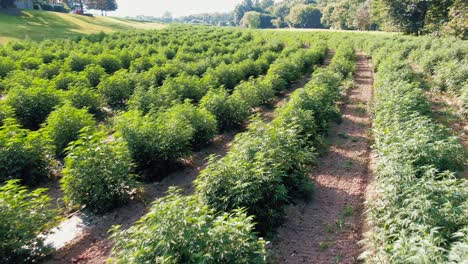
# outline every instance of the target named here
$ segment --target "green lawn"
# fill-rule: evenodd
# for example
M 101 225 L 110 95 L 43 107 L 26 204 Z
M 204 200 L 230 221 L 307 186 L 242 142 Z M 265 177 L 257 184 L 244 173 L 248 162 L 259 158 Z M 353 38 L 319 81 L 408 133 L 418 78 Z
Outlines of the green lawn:
M 23 12 L 23 16 L 16 16 L 0 13 L 0 44 L 15 40 L 29 39 L 36 40 L 40 40 L 50 38 L 65 38 L 74 36 L 102 32 L 110 32 L 120 30 L 143 29 L 151 29 L 162 28 L 163 25 L 155 23 L 146 23 L 108 17 L 92 17 L 43 11 L 28 10 Z

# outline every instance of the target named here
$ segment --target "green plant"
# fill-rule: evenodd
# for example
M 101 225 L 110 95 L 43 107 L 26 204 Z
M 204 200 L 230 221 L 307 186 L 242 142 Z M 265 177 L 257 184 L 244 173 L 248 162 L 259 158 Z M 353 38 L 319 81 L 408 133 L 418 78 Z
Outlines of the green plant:
M 247 118 L 249 114 L 249 110 L 245 102 L 235 97 L 230 97 L 228 92 L 224 89 L 218 89 L 214 90 L 210 90 L 201 100 L 200 105 L 215 115 L 221 130 L 235 128 L 240 127 Z
M 133 92 L 135 83 L 132 81 L 128 72 L 124 70 L 121 70 L 110 76 L 101 80 L 101 81 L 97 87 L 99 93 L 105 100 L 109 106 L 114 107 L 124 107 L 127 101 L 131 96 Z
M 100 65 L 90 64 L 91 65 L 87 65 L 85 69 L 80 74 L 84 76 L 92 87 L 97 87 L 101 80 L 107 76 L 105 69 L 101 66 Z
M 106 134 L 99 132 L 94 132 L 88 128 L 83 129 L 79 139 L 70 145 L 66 150 L 68 154 L 65 159 L 65 167 L 62 172 L 61 186 L 64 193 L 64 200 L 71 207 L 80 206 L 97 213 L 102 213 L 119 206 L 119 205 L 128 201 L 135 187 L 134 177 L 131 173 L 132 167 L 131 159 L 126 144 L 118 140 L 106 141 Z
M 215 116 L 205 109 L 196 107 L 189 102 L 187 100 L 185 103 L 176 105 L 167 110 L 166 115 L 170 118 L 168 119 L 182 118 L 186 119 L 191 125 L 193 129 L 194 133 L 191 141 L 191 145 L 195 147 L 200 147 L 205 145 L 209 143 L 214 137 L 217 133 L 217 122 Z
M 0 217 L 2 220 L 0 223 L 0 262 L 5 263 L 33 263 L 37 261 L 48 253 L 48 249 L 44 243 L 44 234 L 48 232 L 56 223 L 58 219 L 58 212 L 50 207 L 50 197 L 45 194 L 46 190 L 41 188 L 30 192 L 25 186 L 21 186 L 18 180 L 11 180 L 0 186 Z
M 26 128 L 33 129 L 37 129 L 45 120 L 49 114 L 55 107 L 61 103 L 61 95 L 58 90 L 48 87 L 32 87 L 27 89 L 23 88 L 10 89 L 5 103 L 14 109 L 15 116 L 20 123 Z
M 159 114 L 150 113 L 144 116 L 139 111 L 129 111 L 121 115 L 117 121 L 117 127 L 119 132 L 123 137 L 127 143 L 131 154 L 133 158 L 142 169 L 151 166 L 168 166 L 168 163 L 175 162 L 180 158 L 184 156 L 190 152 L 190 143 L 193 137 L 194 130 L 190 122 L 186 119 L 168 115 L 164 113 L 157 113 Z
M 71 71 L 80 72 L 84 70 L 88 65 L 92 63 L 92 58 L 88 56 L 90 55 L 82 54 L 71 54 L 65 61 L 65 66 L 70 68 Z
M 2 78 L 6 77 L 8 73 L 12 71 L 17 69 L 17 66 L 13 60 L 7 57 L 0 57 L 0 78 Z
M 111 263 L 143 263 L 148 262 L 169 263 L 266 263 L 266 254 L 265 243 L 262 238 L 257 238 L 253 232 L 252 217 L 248 217 L 244 212 L 237 210 L 231 213 L 217 213 L 208 206 L 200 202 L 196 196 L 182 196 L 179 191 L 170 190 L 167 196 L 154 202 L 148 214 L 138 221 L 136 225 L 127 230 L 122 230 L 118 227 L 114 227 L 112 236 L 115 242 L 112 252 Z
M 112 74 L 122 68 L 122 66 L 120 60 L 115 56 L 107 54 L 101 54 L 97 59 L 97 63 L 105 69 L 106 73 L 111 74 Z
M 91 114 L 88 113 L 86 109 L 78 109 L 68 104 L 66 104 L 53 111 L 48 117 L 44 127 L 44 131 L 51 139 L 55 146 L 56 156 L 60 156 L 64 154 L 63 152 L 69 143 L 78 139 L 80 130 L 88 126 L 93 126 L 95 122 Z
M 20 128 L 14 119 L 6 119 L 3 126 L 0 129 L 0 181 L 2 182 L 11 179 L 21 179 L 25 184 L 32 185 L 42 182 L 50 176 L 52 167 L 52 161 L 51 159 L 53 151 L 50 146 L 50 143 L 43 138 L 38 132 L 31 132 L 25 129 Z

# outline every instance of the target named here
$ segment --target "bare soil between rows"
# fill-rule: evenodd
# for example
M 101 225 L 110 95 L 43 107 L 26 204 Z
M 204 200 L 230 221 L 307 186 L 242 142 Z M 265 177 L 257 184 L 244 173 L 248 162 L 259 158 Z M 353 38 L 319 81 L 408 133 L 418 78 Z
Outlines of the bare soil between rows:
M 122 225 L 123 228 L 129 228 L 146 213 L 151 202 L 159 198 L 163 197 L 171 186 L 175 186 L 182 189 L 185 194 L 189 194 L 193 193 L 193 182 L 201 171 L 206 167 L 208 157 L 213 154 L 215 155 L 224 156 L 228 150 L 236 134 L 242 131 L 233 131 L 217 136 L 211 145 L 193 154 L 190 159 L 184 161 L 184 168 L 164 177 L 162 181 L 144 185 L 144 191 L 141 198 L 134 201 L 102 216 L 92 216 L 84 219 L 88 222 L 89 228 L 84 228 L 80 234 L 65 246 L 53 253 L 44 263 L 51 264 L 76 263 L 83 264 L 96 264 L 105 263 L 110 256 L 113 243 L 109 236 L 109 230 L 114 225 Z M 308 74 L 291 85 L 290 89 L 279 95 L 273 102 L 275 108 L 285 102 L 293 91 L 304 86 L 310 79 L 310 74 Z M 256 112 L 262 116 L 267 121 L 272 121 L 274 114 L 274 108 L 260 107 Z M 50 193 L 55 197 L 60 196 L 57 184 L 52 184 Z M 324 65 L 328 64 L 333 54 L 330 52 L 325 60 Z
M 330 144 L 330 149 L 323 156 L 319 157 L 317 166 L 311 170 L 309 175 L 315 184 L 314 200 L 307 204 L 301 203 L 288 208 L 285 224 L 279 228 L 277 236 L 273 244 L 276 263 L 357 263 L 362 249 L 359 242 L 362 238 L 364 222 L 364 207 L 365 195 L 368 182 L 372 177 L 372 172 L 370 168 L 370 142 L 369 133 L 371 124 L 367 109 L 372 96 L 373 74 L 367 57 L 359 51 L 353 89 L 349 89 L 341 102 L 342 123 L 332 125 L 327 139 Z

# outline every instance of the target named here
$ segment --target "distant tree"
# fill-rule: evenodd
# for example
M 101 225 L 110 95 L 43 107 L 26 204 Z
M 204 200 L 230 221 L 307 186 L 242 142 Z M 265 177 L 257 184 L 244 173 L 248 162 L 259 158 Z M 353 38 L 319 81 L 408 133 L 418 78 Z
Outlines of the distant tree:
M 258 10 L 257 9 L 252 1 L 253 0 L 244 0 L 242 3 L 236 6 L 233 12 L 234 20 L 234 22 L 238 25 L 240 25 L 240 23 L 244 16 L 246 12 L 254 11 Z
M 173 17 L 171 13 L 169 11 L 165 11 L 162 17 L 162 21 L 166 23 L 171 23 L 173 21 Z
M 90 9 L 99 10 L 101 11 L 101 15 L 104 15 L 104 12 L 117 10 L 117 5 L 116 0 L 87 0 L 86 3 L 87 7 Z
M 446 24 L 446 35 L 452 35 L 459 38 L 464 39 L 468 39 L 468 2 L 465 0 L 455 0 L 453 4 L 449 9 L 449 17 L 450 21 Z
M 15 7 L 15 0 L 0 0 L 0 7 L 5 8 Z
M 332 28 L 339 29 L 356 29 L 365 30 L 370 28 L 371 23 L 370 4 L 370 0 L 330 0 L 321 2 L 320 7 L 322 14 L 322 23 L 327 26 Z
M 425 26 L 425 18 L 427 13 L 430 6 L 430 2 L 426 0 L 379 0 L 383 4 L 384 10 L 388 16 L 389 22 L 396 26 L 400 30 L 406 33 L 421 35 Z
M 292 27 L 307 28 L 323 28 L 321 21 L 321 17 L 322 15 L 319 9 L 314 5 L 297 4 L 293 6 L 289 14 L 286 18 L 286 22 Z
M 250 12 L 246 12 L 240 23 L 240 25 L 245 27 L 252 28 L 260 28 L 261 22 L 261 13 L 254 11 L 248 11 Z
M 261 0 L 259 4 L 259 7 L 263 10 L 265 10 L 273 6 L 274 5 L 274 1 L 272 0 Z

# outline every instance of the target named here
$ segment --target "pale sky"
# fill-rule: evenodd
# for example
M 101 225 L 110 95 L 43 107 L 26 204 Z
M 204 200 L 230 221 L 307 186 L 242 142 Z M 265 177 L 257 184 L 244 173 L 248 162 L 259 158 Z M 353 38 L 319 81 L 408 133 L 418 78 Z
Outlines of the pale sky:
M 171 12 L 174 17 L 184 16 L 186 15 L 211 12 L 225 12 L 232 11 L 236 5 L 243 0 L 117 0 L 118 6 L 118 10 L 108 14 L 115 16 L 135 16 L 139 15 L 156 16 L 161 16 L 166 11 Z

